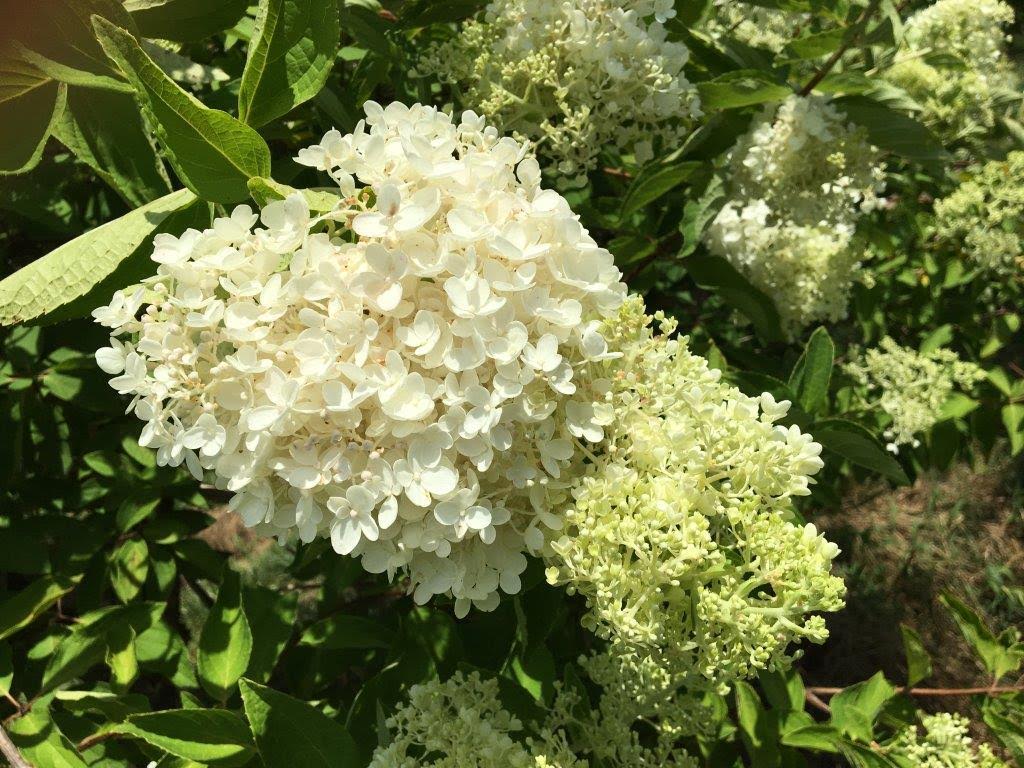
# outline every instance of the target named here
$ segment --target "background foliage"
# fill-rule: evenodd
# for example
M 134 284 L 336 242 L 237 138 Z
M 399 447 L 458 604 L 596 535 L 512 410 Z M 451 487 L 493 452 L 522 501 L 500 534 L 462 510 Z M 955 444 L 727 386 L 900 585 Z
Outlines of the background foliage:
M 315 187 L 315 176 L 289 159 L 329 129 L 351 130 L 366 99 L 465 107 L 459 89 L 417 74 L 418 55 L 428 44 L 458 34 L 456 24 L 482 10 L 479 0 L 386 2 L 137 0 L 4 0 L 0 66 L 0 275 L 0 555 L 0 716 L 22 754 L 34 766 L 212 765 L 361 766 L 388 736 L 384 721 L 412 684 L 473 669 L 500 678 L 507 707 L 527 719 L 596 639 L 578 624 L 582 605 L 546 583 L 533 563 L 521 596 L 457 622 L 449 604 L 414 605 L 401 586 L 367 574 L 324 542 L 280 547 L 253 540 L 220 510 L 225 498 L 179 470 L 157 467 L 92 358 L 106 337 L 86 316 L 111 293 L 150 272 L 147 247 L 155 234 L 203 225 L 227 204 L 281 198 L 284 186 Z M 986 162 L 1024 148 L 1019 92 L 1001 99 L 995 125 L 951 138 L 927 126 L 915 98 L 880 75 L 892 61 L 915 3 L 760 0 L 756 6 L 806 12 L 809 21 L 779 53 L 702 31 L 709 3 L 678 1 L 668 34 L 691 48 L 686 74 L 697 85 L 707 116 L 685 142 L 646 165 L 608 148 L 583 187 L 552 176 L 594 237 L 613 252 L 632 289 L 679 320 L 695 349 L 749 395 L 766 391 L 795 404 L 788 418 L 825 446 L 826 468 L 800 513 L 837 533 L 852 594 L 848 615 L 832 619 L 833 639 L 789 675 L 767 674 L 717 703 L 717 737 L 691 746 L 709 766 L 894 765 L 876 747 L 936 701 L 905 688 L 953 681 L 968 690 L 954 704 L 980 721 L 976 733 L 1024 765 L 1024 646 L 1016 629 L 1024 619 L 1020 455 L 1024 447 L 1024 380 L 1020 274 L 991 283 L 970 266 L 956 243 L 936 236 L 935 205 Z M 854 285 L 848 318 L 788 340 L 772 299 L 702 244 L 702 234 L 723 203 L 725 155 L 764 105 L 810 91 L 830 95 L 885 155 L 887 204 L 862 224 L 872 280 Z M 950 396 L 917 446 L 889 452 L 880 436 L 891 420 L 844 366 L 887 336 L 922 353 L 946 347 L 984 369 L 984 381 Z M 929 657 L 956 627 L 973 655 L 965 678 L 942 671 L 955 654 Z M 864 652 L 881 634 L 864 627 L 900 621 L 901 660 Z M 996 551 L 949 551 L 950 536 L 971 542 L 997 522 Z M 970 508 L 985 482 L 1000 510 Z M 956 490 L 936 473 L 974 468 Z M 839 664 L 830 648 L 846 649 L 864 664 Z M 964 571 L 921 587 L 947 566 Z M 928 536 L 929 522 L 942 516 L 950 525 Z M 934 487 L 930 503 L 907 496 Z M 916 508 L 918 516 L 908 525 L 897 515 Z M 898 509 L 889 519 L 878 495 Z

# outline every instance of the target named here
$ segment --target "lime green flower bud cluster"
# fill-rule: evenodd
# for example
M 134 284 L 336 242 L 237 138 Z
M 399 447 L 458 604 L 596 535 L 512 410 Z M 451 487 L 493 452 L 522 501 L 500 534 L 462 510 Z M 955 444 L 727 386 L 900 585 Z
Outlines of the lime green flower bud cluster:
M 975 266 L 1002 278 L 1019 279 L 1024 275 L 1024 152 L 1011 152 L 1005 160 L 991 162 L 972 168 L 969 177 L 947 198 L 937 201 L 935 207 L 937 233 L 940 238 L 959 247 L 968 260 Z
M 775 53 L 780 53 L 808 25 L 809 14 L 759 6 L 733 0 L 716 0 L 709 18 L 704 28 L 714 40 L 728 35 L 750 46 L 767 49 Z
M 939 713 L 922 717 L 923 735 L 917 726 L 913 726 L 900 733 L 889 749 L 890 756 L 903 759 L 910 768 L 1008 768 L 1006 763 L 994 755 L 990 747 L 985 744 L 975 747 L 973 741 L 968 735 L 970 723 L 964 716 L 950 713 Z
M 777 425 L 790 406 L 766 394 L 754 399 L 723 383 L 719 372 L 688 350 L 685 339 L 669 339 L 674 324 L 662 321 L 662 335 L 655 335 L 639 299 L 631 298 L 620 313 L 616 327 L 605 334 L 623 357 L 607 364 L 606 401 L 615 413 L 605 430 L 605 443 L 573 490 L 576 505 L 566 512 L 562 534 L 550 544 L 548 580 L 584 594 L 591 610 L 583 623 L 624 652 L 657 653 L 675 688 L 725 690 L 730 682 L 764 669 L 786 666 L 788 644 L 800 640 L 823 641 L 828 633 L 818 612 L 837 610 L 843 605 L 844 584 L 829 571 L 838 550 L 812 527 L 792 523 L 792 497 L 807 494 L 811 476 L 821 468 L 820 447 L 797 428 Z
M 922 108 L 922 118 L 947 143 L 985 136 L 995 127 L 1001 101 L 1011 100 L 1019 85 L 1019 78 L 1005 55 L 1007 36 L 1003 28 L 1014 21 L 1014 10 L 1002 0 L 940 0 L 912 16 L 906 25 L 905 46 L 885 76 L 889 80 L 904 89 Z
M 533 141 L 538 155 L 552 171 L 580 183 L 596 165 L 599 152 L 607 146 L 634 155 L 639 164 L 650 160 L 659 141 L 668 145 L 683 138 L 700 112 L 698 94 L 682 72 L 690 54 L 685 45 L 667 40 L 663 22 L 676 15 L 670 0 L 492 0 L 481 19 L 466 22 L 454 38 L 426 49 L 416 69 L 462 88 L 464 104 L 496 122 L 502 130 Z
M 868 143 L 863 129 L 851 125 L 835 106 L 822 97 L 791 97 L 776 107 L 768 107 L 732 151 L 727 175 L 729 200 L 714 220 L 705 238 L 712 253 L 725 257 L 775 301 L 786 333 L 792 337 L 813 321 L 842 319 L 846 314 L 850 288 L 859 275 L 861 251 L 855 237 L 859 217 L 881 206 L 884 171 L 877 150 Z
M 955 352 L 947 349 L 938 349 L 925 353 L 901 346 L 889 337 L 884 337 L 877 348 L 868 349 L 858 358 L 844 366 L 845 371 L 865 390 L 860 395 L 866 408 L 881 408 L 891 421 L 882 434 L 889 442 L 886 447 L 895 454 L 903 444 L 917 447 L 920 443 L 916 436 L 929 430 L 939 419 L 941 409 L 957 387 L 968 390 L 985 377 L 984 371 L 975 364 L 961 360 Z

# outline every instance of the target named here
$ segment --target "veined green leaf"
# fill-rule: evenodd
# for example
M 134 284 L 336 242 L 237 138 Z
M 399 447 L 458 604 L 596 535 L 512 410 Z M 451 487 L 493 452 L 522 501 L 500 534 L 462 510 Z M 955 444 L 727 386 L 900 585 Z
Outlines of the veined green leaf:
M 780 101 L 792 94 L 792 89 L 785 84 L 781 84 L 770 78 L 768 74 L 760 70 L 751 69 L 733 71 L 712 80 L 697 84 L 704 109 L 730 109 L 769 102 Z
M 106 90 L 70 88 L 65 109 L 54 129 L 55 137 L 85 163 L 91 167 L 133 207 L 144 205 L 171 192 L 171 185 L 132 95 Z
M 251 735 L 243 719 L 233 712 L 220 709 L 181 709 L 159 711 L 131 716 L 128 720 L 115 728 L 116 732 L 141 739 L 175 756 L 218 768 L 227 768 L 244 765 L 252 759 L 255 751 Z
M 902 624 L 900 627 L 907 666 L 907 686 L 912 687 L 932 674 L 932 666 L 930 657 L 919 634 L 913 628 Z
M 324 85 L 333 65 L 340 41 L 338 10 L 336 0 L 261 0 L 255 26 L 255 33 L 249 45 L 247 62 L 241 80 L 238 97 L 240 118 L 250 125 L 257 127 L 285 114 L 298 105 L 314 97 Z
M 63 111 L 66 98 L 66 87 L 27 63 L 8 53 L 0 53 L 0 125 L 17 126 L 17 130 L 5 130 L 4 139 L 0 143 L 0 175 L 30 171 L 40 160 L 46 141 Z
M 207 0 L 125 0 L 124 5 L 137 25 L 141 35 L 151 38 L 185 42 L 201 40 L 234 26 L 245 14 L 250 0 L 218 0 L 212 3 Z
M 355 743 L 343 725 L 328 717 L 317 709 L 304 702 L 259 684 L 243 679 L 239 683 L 245 711 L 261 758 L 265 768 L 290 768 L 297 765 L 306 768 L 332 768 L 358 764 L 358 751 Z
M 684 161 L 663 165 L 652 165 L 647 167 L 633 179 L 623 201 L 622 212 L 623 219 L 687 181 L 696 171 L 702 167 L 702 163 L 695 161 Z
M 134 599 L 139 593 L 145 581 L 149 566 L 148 557 L 149 553 L 146 541 L 138 537 L 124 541 L 112 555 L 110 565 L 110 581 L 115 593 L 122 602 L 127 603 Z
M 59 599 L 74 587 L 74 581 L 44 575 L 0 604 L 0 640 L 13 634 L 28 625 L 46 611 Z
M 815 440 L 827 450 L 831 451 L 857 465 L 879 473 L 899 483 L 908 484 L 909 480 L 899 463 L 884 448 L 870 431 L 857 423 L 842 419 L 826 419 L 816 423 L 809 429 Z
M 200 681 L 209 694 L 219 701 L 225 701 L 248 665 L 253 643 L 251 630 L 244 611 L 239 575 L 225 566 L 217 597 L 208 615 L 200 636 L 197 669 Z
M 147 242 L 169 216 L 195 202 L 195 195 L 187 190 L 179 190 L 88 232 L 24 267 L 0 282 L 0 326 L 38 319 L 88 294 L 116 271 L 142 244 Z
M 825 327 L 819 327 L 812 334 L 803 352 L 794 367 L 788 382 L 797 395 L 797 403 L 805 412 L 814 414 L 824 407 L 827 401 L 835 350 L 831 337 Z
M 264 140 L 250 127 L 222 111 L 208 108 L 192 95 L 184 91 L 155 64 L 131 34 L 98 16 L 94 21 L 97 35 L 104 48 L 134 86 L 154 130 L 172 165 L 184 183 L 200 197 L 213 202 L 231 203 L 248 197 L 247 180 L 254 176 L 268 176 L 270 172 L 270 152 Z
M 7 726 L 12 741 L 30 765 L 48 768 L 87 768 L 85 761 L 79 756 L 73 745 L 52 720 L 46 707 L 40 706 L 34 708 Z

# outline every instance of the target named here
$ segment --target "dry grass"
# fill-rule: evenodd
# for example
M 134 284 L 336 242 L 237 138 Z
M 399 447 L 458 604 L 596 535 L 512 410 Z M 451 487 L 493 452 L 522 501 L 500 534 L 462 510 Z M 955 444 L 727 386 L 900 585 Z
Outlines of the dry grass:
M 809 655 L 806 664 L 807 675 L 817 684 L 844 685 L 864 679 L 880 668 L 894 681 L 904 680 L 906 672 L 899 626 L 901 622 L 917 630 L 933 658 L 935 673 L 924 685 L 939 687 L 965 687 L 990 683 L 938 597 L 950 591 L 978 610 L 996 632 L 1009 626 L 1024 627 L 1024 494 L 1019 464 L 1003 459 L 973 466 L 958 465 L 942 476 L 924 476 L 912 487 L 894 490 L 879 487 L 863 487 L 851 494 L 841 510 L 814 519 L 843 550 L 840 567 L 849 588 L 848 608 L 830 619 L 832 637 L 826 646 Z M 966 710 L 969 701 L 943 700 L 926 702 L 928 707 Z

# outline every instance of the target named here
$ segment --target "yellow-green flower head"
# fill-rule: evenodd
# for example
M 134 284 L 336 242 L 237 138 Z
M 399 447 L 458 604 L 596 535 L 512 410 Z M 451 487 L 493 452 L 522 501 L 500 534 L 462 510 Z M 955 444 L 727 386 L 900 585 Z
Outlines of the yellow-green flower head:
M 796 37 L 807 24 L 809 19 L 808 14 L 773 8 L 763 7 L 733 0 L 715 0 L 711 14 L 705 25 L 705 30 L 714 40 L 727 35 L 750 46 L 767 49 L 779 54 Z
M 947 198 L 937 201 L 935 206 L 937 234 L 940 238 L 957 246 L 973 265 L 989 272 L 996 278 L 1019 280 L 1024 276 L 1024 248 L 1021 243 L 1024 236 L 1024 152 L 1011 152 L 1004 161 L 994 161 L 972 168 L 967 179 Z
M 1006 56 L 1006 26 L 1014 21 L 1014 10 L 1002 0 L 940 0 L 915 14 L 907 21 L 904 46 L 894 65 L 884 74 L 887 79 L 905 90 L 922 108 L 921 117 L 946 144 L 987 135 L 995 127 L 1001 102 L 1010 101 L 1019 87 L 1019 77 Z M 953 66 L 945 63 L 950 56 L 955 60 Z
M 776 303 L 785 332 L 793 337 L 810 322 L 839 319 L 846 315 L 849 292 L 859 272 L 861 251 L 855 242 L 856 223 L 863 214 L 880 207 L 884 173 L 877 151 L 867 141 L 863 129 L 855 127 L 825 98 L 792 96 L 776 107 L 767 107 L 748 133 L 740 139 L 731 154 L 727 175 L 729 199 L 708 230 L 707 243 L 712 252 L 729 260 Z
M 603 445 L 574 489 L 575 506 L 566 513 L 566 528 L 550 545 L 549 582 L 566 584 L 586 597 L 590 610 L 584 624 L 611 642 L 648 653 L 658 650 L 678 686 L 720 688 L 757 670 L 786 665 L 788 644 L 803 639 L 823 641 L 827 633 L 819 612 L 841 608 L 844 585 L 829 572 L 838 549 L 809 526 L 793 523 L 792 496 L 807 494 L 811 476 L 821 468 L 820 446 L 797 428 L 777 425 L 790 406 L 766 394 L 753 399 L 721 381 L 719 372 L 688 350 L 685 341 L 654 334 L 639 298 L 628 300 L 608 338 L 623 357 L 609 363 L 604 407 L 610 407 Z M 663 323 L 663 333 L 671 333 L 672 323 Z
M 892 756 L 905 759 L 911 768 L 1008 768 L 1006 763 L 994 755 L 990 747 L 984 743 L 975 748 L 974 742 L 968 735 L 970 723 L 965 717 L 950 712 L 922 716 L 923 735 L 916 725 L 901 732 L 890 746 L 888 753 Z
M 961 360 L 955 352 L 947 349 L 938 349 L 925 353 L 898 345 L 892 338 L 884 337 L 877 348 L 869 349 L 858 359 L 845 365 L 844 369 L 865 391 L 860 395 L 868 408 L 879 408 L 892 420 L 882 435 L 889 441 L 887 448 L 895 454 L 903 444 L 917 447 L 920 443 L 916 436 L 929 430 L 938 420 L 941 409 L 957 387 L 968 390 L 985 377 L 984 371 L 975 364 Z
M 536 152 L 556 174 L 582 182 L 604 146 L 635 155 L 638 164 L 649 161 L 658 142 L 672 145 L 687 133 L 693 118 L 700 116 L 698 93 L 682 73 L 690 53 L 683 44 L 667 40 L 663 22 L 676 15 L 670 0 L 492 0 L 481 19 L 467 22 L 453 39 L 428 49 L 418 63 L 418 69 L 461 87 L 465 106 L 487 115 L 504 129 L 534 142 Z

